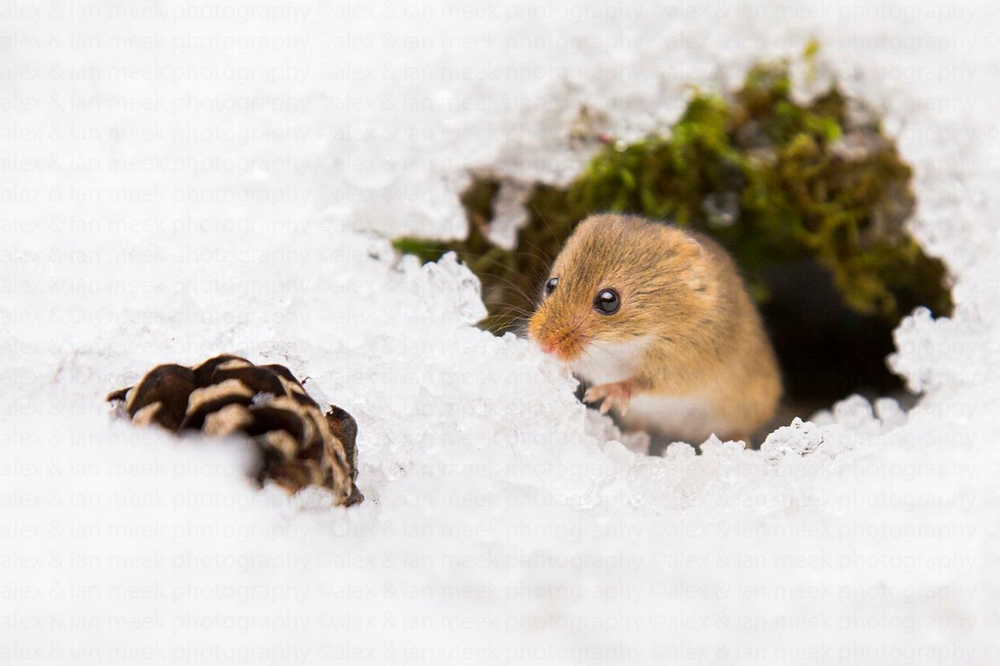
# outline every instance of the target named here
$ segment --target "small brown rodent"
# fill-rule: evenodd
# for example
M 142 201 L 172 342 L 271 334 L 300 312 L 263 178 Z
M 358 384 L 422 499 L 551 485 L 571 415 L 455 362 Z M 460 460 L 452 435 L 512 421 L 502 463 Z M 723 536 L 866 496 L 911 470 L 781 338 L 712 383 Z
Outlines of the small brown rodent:
M 779 368 L 759 314 L 736 267 L 726 251 L 709 238 L 666 224 L 629 216 L 597 214 L 580 223 L 553 264 L 542 301 L 529 322 L 529 336 L 544 351 L 568 365 L 574 374 L 591 384 L 584 398 L 587 403 L 603 400 L 602 414 L 615 407 L 625 428 L 646 430 L 698 444 L 713 433 L 723 439 L 745 439 L 773 416 L 782 392 Z

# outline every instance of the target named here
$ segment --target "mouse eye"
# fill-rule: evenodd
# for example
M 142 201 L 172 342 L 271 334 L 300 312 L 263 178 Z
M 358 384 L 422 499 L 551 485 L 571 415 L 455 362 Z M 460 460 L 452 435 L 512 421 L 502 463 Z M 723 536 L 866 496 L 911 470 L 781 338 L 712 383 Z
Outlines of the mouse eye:
M 598 293 L 594 301 L 594 308 L 599 312 L 606 315 L 611 315 L 618 311 L 620 307 L 620 298 L 618 293 L 611 289 L 604 289 Z
M 558 283 L 559 279 L 558 277 L 551 278 L 545 283 L 544 288 L 545 295 L 548 296 L 552 294 L 556 287 Z

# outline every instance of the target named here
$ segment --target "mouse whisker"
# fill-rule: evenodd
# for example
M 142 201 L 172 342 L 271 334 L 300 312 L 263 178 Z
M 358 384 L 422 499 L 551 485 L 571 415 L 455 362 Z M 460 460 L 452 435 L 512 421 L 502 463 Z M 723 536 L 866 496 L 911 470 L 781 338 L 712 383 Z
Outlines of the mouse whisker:
M 529 201 L 527 202 L 538 217 L 545 226 L 552 239 L 561 245 L 565 240 L 565 236 L 561 237 L 556 233 L 549 221 L 536 205 Z

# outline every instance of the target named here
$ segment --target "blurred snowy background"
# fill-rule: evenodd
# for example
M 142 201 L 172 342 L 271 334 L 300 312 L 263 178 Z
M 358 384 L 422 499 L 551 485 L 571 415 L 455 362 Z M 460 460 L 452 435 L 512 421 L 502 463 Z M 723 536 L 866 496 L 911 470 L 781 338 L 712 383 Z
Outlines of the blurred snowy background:
M 0 12 L 0 663 L 385 663 L 1000 664 L 1000 325 L 997 221 L 1000 215 L 1000 3 L 987 1 L 523 2 L 183 1 L 41 2 L 5 0 Z M 899 327 L 893 367 L 927 397 L 908 415 L 887 401 L 846 400 L 822 418 L 777 430 L 759 452 L 711 441 L 697 458 L 690 447 L 672 445 L 664 458 L 633 454 L 612 427 L 573 399 L 573 384 L 522 340 L 493 337 L 471 325 L 483 314 L 475 279 L 453 261 L 424 267 L 396 257 L 381 234 L 461 235 L 465 222 L 457 195 L 474 167 L 526 178 L 569 179 L 587 159 L 565 140 L 581 103 L 608 114 L 610 132 L 630 138 L 667 125 L 683 107 L 685 84 L 724 89 L 760 58 L 796 55 L 813 36 L 847 89 L 878 105 L 916 175 L 919 209 L 911 227 L 929 253 L 944 257 L 956 278 L 954 319 L 934 321 L 917 313 Z M 247 449 L 232 442 L 185 441 L 111 422 L 102 396 L 160 362 L 194 363 L 222 351 L 289 366 L 318 398 L 342 405 L 358 419 L 362 506 L 330 510 L 319 493 L 289 499 L 274 488 L 259 493 L 243 477 Z

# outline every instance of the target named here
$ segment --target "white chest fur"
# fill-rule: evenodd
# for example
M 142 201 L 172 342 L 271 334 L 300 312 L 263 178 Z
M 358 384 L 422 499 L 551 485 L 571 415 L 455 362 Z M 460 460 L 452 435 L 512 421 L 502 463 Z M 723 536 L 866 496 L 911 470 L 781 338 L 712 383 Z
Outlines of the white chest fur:
M 572 372 L 593 385 L 620 382 L 633 376 L 644 352 L 651 342 L 651 338 L 645 337 L 632 342 L 620 343 L 591 342 L 582 356 L 570 364 Z
M 631 399 L 627 415 L 619 420 L 629 429 L 651 430 L 693 443 L 700 443 L 713 433 L 721 434 L 729 431 L 729 426 L 721 420 L 704 395 L 670 397 L 640 392 Z M 592 385 L 596 385 L 619 382 L 633 377 L 652 338 L 643 338 L 634 342 L 617 344 L 596 342 L 589 345 L 585 353 L 570 365 L 572 372 Z
M 669 397 L 645 393 L 634 396 L 630 402 L 628 414 L 620 420 L 629 429 L 652 430 L 676 439 L 696 444 L 703 442 L 712 433 L 723 435 L 731 430 L 729 425 L 722 420 L 703 396 Z

